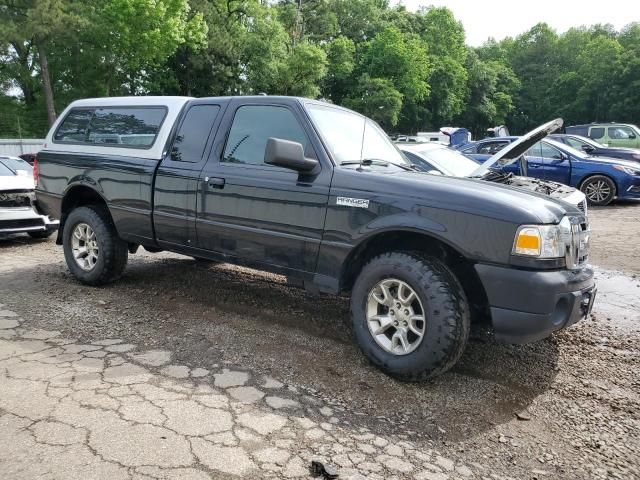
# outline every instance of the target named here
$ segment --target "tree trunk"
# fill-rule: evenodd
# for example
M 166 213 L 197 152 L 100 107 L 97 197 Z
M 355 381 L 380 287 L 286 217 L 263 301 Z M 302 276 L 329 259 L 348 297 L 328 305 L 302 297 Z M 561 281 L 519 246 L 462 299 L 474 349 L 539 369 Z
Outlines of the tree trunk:
M 56 119 L 56 115 L 52 88 L 51 83 L 48 60 L 44 48 L 40 45 L 38 45 L 38 54 L 40 66 L 40 72 L 42 80 L 49 126 L 52 126 Z

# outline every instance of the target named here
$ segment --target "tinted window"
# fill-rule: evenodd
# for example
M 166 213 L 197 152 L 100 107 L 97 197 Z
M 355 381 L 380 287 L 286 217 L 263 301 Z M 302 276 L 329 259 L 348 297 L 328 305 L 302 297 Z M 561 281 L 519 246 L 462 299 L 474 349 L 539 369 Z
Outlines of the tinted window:
M 635 138 L 635 134 L 631 128 L 622 126 L 620 127 L 609 127 L 609 137 L 612 139 L 630 139 Z
M 54 140 L 60 142 L 72 142 L 76 143 L 85 141 L 87 128 L 93 114 L 93 109 L 72 109 L 59 126 L 54 136 Z
M 602 127 L 595 127 L 597 128 L 592 128 L 589 133 L 589 137 L 596 140 L 604 137 L 605 129 Z
M 506 146 L 508 142 L 488 142 L 483 144 L 478 147 L 478 154 L 488 154 L 492 155 L 496 153 Z
M 561 159 L 562 157 L 560 151 L 548 144 L 544 142 L 538 142 L 527 151 L 526 155 L 531 156 L 546 158 L 552 158 Z
M 222 161 L 231 163 L 254 164 L 264 164 L 264 156 L 267 142 L 269 138 L 277 138 L 301 143 L 305 151 L 305 155 L 309 156 L 309 143 L 305 134 L 292 112 L 285 107 L 269 106 L 244 106 L 237 109 L 229 134 Z
M 198 162 L 201 160 L 207 141 L 220 107 L 216 105 L 196 105 L 189 109 L 183 121 L 175 138 L 171 151 L 171 159 L 175 161 Z
M 472 147 L 468 147 L 462 150 L 462 153 L 467 154 L 475 154 L 476 152 L 476 146 L 470 146 Z
M 150 147 L 154 142 L 160 126 L 167 110 L 162 107 L 123 107 L 121 108 L 100 108 L 95 110 L 94 115 L 90 123 L 87 142 L 97 144 L 123 145 L 130 147 Z

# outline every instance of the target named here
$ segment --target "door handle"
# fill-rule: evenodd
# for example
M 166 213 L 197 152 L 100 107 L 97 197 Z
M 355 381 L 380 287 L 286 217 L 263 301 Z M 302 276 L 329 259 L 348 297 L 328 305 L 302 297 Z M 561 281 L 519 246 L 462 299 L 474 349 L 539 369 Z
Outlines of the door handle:
M 532 163 L 527 166 L 530 168 L 541 168 L 542 166 L 543 165 L 539 164 Z
M 205 180 L 210 188 L 215 188 L 220 189 L 224 188 L 225 183 L 225 179 L 224 178 L 216 177 L 210 177 L 212 178 L 206 177 Z

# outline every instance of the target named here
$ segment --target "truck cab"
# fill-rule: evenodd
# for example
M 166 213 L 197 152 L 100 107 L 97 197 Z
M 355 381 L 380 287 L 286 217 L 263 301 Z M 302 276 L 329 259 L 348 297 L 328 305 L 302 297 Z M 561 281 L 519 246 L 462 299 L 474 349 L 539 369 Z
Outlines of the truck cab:
M 353 327 L 359 346 L 370 361 L 389 375 L 412 382 L 439 375 L 453 366 L 463 353 L 472 320 L 490 324 L 499 340 L 515 343 L 536 341 L 587 316 L 596 293 L 592 270 L 588 265 L 589 223 L 577 207 L 544 195 L 466 178 L 437 177 L 416 171 L 375 122 L 348 109 L 304 98 L 259 96 L 191 99 L 182 97 L 130 97 L 80 100 L 70 104 L 48 134 L 46 147 L 38 154 L 37 194 L 39 207 L 61 219 L 59 239 L 69 270 L 80 282 L 100 286 L 122 276 L 129 256 L 140 247 L 150 251 L 168 250 L 208 261 L 230 262 L 284 275 L 293 283 L 314 292 L 350 294 Z M 99 143 L 107 133 L 131 140 L 125 143 Z

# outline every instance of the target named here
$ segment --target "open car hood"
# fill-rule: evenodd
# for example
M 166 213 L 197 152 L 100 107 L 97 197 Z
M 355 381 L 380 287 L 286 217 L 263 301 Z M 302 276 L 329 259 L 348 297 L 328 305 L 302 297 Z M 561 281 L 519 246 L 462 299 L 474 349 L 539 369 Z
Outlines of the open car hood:
M 473 177 L 478 177 L 484 174 L 494 165 L 499 162 L 502 166 L 512 164 L 531 147 L 539 141 L 563 126 L 563 119 L 559 118 L 542 125 L 520 137 L 519 139 L 506 146 L 487 160 L 470 175 Z

